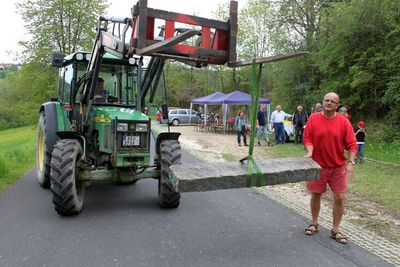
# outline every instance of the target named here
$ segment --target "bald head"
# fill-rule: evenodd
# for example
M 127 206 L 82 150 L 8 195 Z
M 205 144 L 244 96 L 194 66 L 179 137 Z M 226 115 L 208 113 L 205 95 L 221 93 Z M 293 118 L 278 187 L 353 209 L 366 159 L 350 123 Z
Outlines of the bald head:
M 334 93 L 335 92 L 330 92 L 324 96 L 323 103 L 323 111 L 325 115 L 329 117 L 334 115 L 339 105 L 339 98 L 338 94 Z
M 335 99 L 336 102 L 339 103 L 339 96 L 338 94 L 334 92 L 329 92 L 331 93 L 327 93 L 324 97 L 324 99 Z

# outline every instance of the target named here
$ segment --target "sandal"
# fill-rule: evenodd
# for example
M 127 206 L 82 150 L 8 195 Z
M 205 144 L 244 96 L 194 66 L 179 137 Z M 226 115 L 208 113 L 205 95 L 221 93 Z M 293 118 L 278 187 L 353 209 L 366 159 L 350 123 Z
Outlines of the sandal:
M 318 224 L 311 224 L 304 230 L 304 234 L 310 236 L 316 234 L 318 231 Z
M 348 242 L 348 241 L 347 237 L 340 232 L 334 232 L 332 229 L 331 231 L 331 235 L 330 237 L 336 241 L 341 244 L 347 244 Z

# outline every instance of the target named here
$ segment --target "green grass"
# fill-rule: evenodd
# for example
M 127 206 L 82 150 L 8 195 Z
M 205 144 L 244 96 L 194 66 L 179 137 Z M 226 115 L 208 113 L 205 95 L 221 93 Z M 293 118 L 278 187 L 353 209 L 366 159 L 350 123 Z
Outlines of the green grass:
M 0 192 L 4 191 L 9 186 L 12 184 L 25 173 L 33 167 L 35 163 L 35 150 L 36 128 L 35 126 L 28 126 L 30 127 L 25 127 L 0 131 Z
M 400 166 L 389 165 L 380 163 L 367 162 L 363 164 L 357 164 L 355 170 L 355 178 L 350 180 L 349 185 L 349 190 L 365 198 L 373 201 L 386 207 L 394 213 L 400 213 L 400 195 L 398 191 L 400 187 L 400 181 L 399 176 L 400 170 Z
M 224 160 L 229 162 L 236 161 L 236 159 L 234 155 L 227 153 L 223 154 L 222 153 L 222 157 Z
M 396 163 L 400 164 L 400 140 L 396 141 L 389 145 L 375 140 L 367 140 L 366 142 L 365 157 L 381 161 Z
M 305 155 L 306 154 L 306 150 L 304 150 L 304 146 L 300 144 L 298 145 L 293 144 L 295 143 L 287 143 L 283 145 L 280 144 L 269 147 L 268 146 L 267 152 L 268 156 L 272 158 L 279 158 L 296 157 L 300 157 Z

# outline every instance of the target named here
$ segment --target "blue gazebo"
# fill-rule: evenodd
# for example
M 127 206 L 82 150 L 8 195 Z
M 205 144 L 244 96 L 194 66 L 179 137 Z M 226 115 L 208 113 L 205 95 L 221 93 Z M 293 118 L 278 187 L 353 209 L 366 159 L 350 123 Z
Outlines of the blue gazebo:
M 205 117 L 204 123 L 206 126 L 207 115 L 206 117 L 207 111 L 207 105 L 222 105 L 223 113 L 223 120 L 224 132 L 226 128 L 226 118 L 228 109 L 228 105 L 245 105 L 249 106 L 251 103 L 251 95 L 247 93 L 236 90 L 228 94 L 225 94 L 220 92 L 216 92 L 206 96 L 194 99 L 192 99 L 190 106 L 190 110 L 192 110 L 193 104 L 200 104 L 204 105 L 204 109 Z M 270 101 L 265 98 L 259 98 L 259 104 L 267 104 L 267 121 L 269 121 L 270 109 Z

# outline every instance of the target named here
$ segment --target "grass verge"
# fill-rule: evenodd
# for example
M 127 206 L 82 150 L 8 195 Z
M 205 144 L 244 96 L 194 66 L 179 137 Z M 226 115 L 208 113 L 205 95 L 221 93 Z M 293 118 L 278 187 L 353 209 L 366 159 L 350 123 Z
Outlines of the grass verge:
M 35 126 L 28 126 L 30 127 L 25 127 L 0 131 L 0 192 L 2 192 L 17 180 L 25 173 L 33 167 L 35 162 L 35 150 L 36 128 Z

